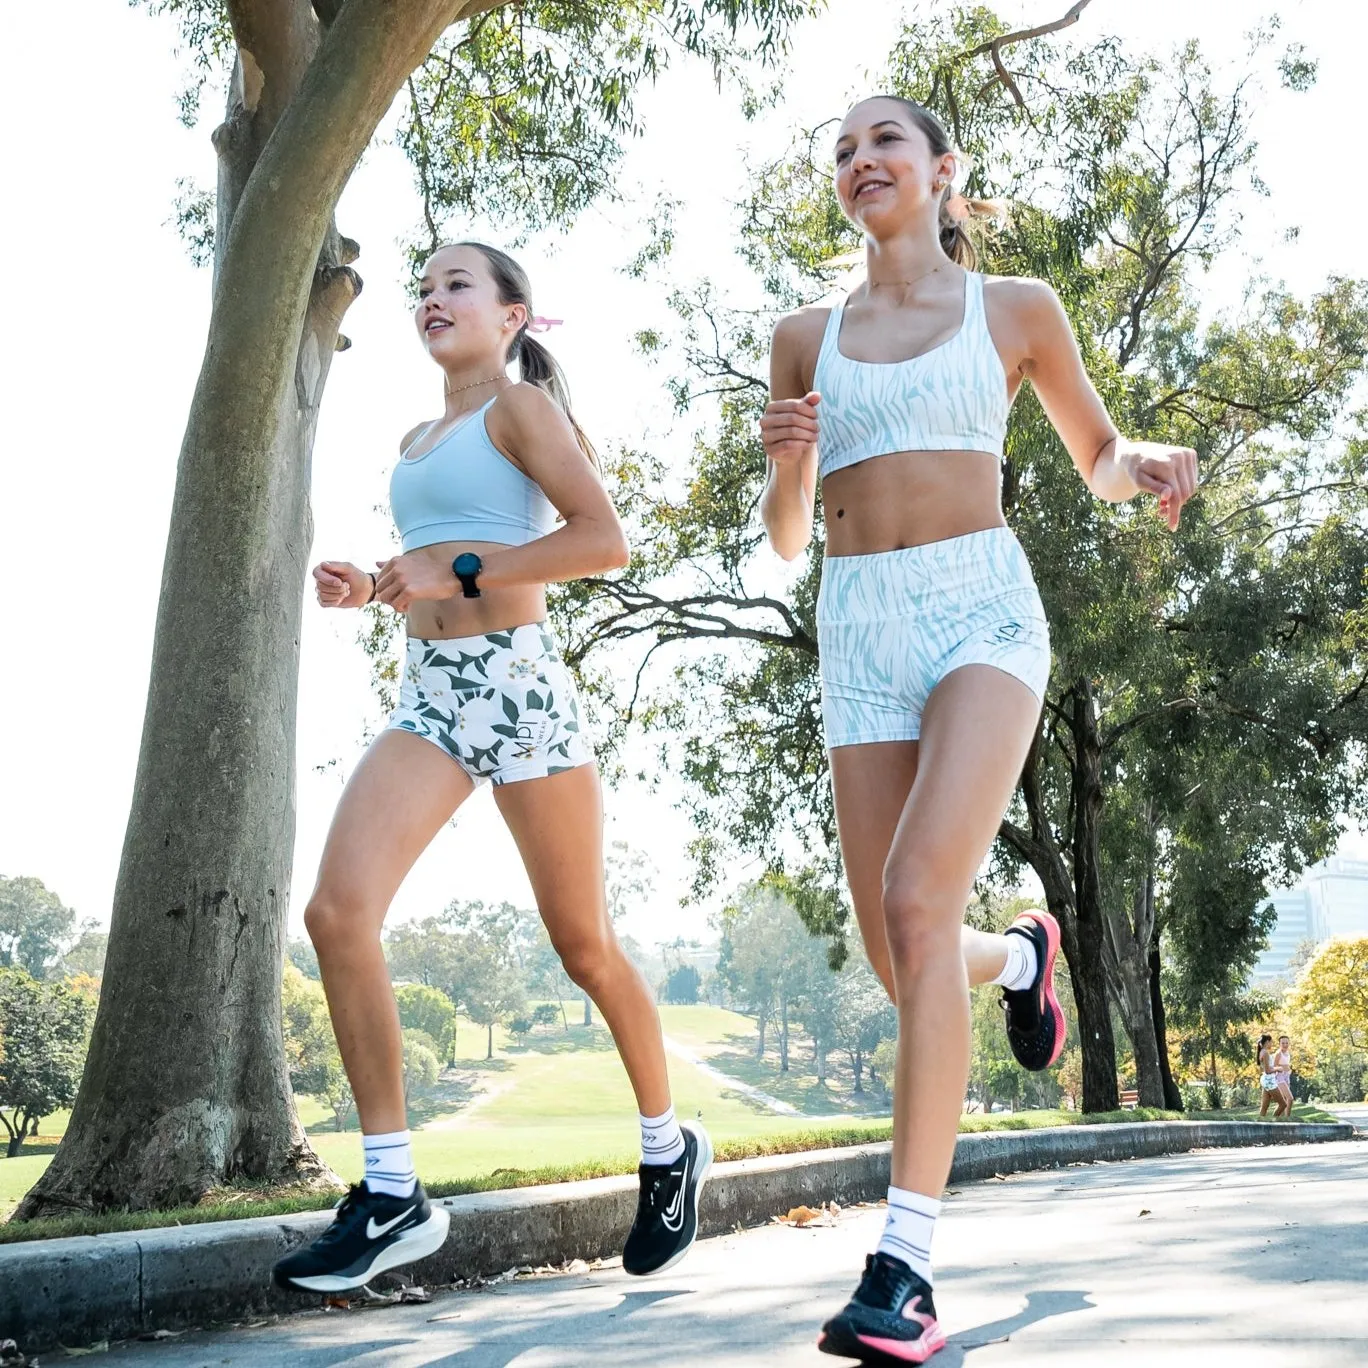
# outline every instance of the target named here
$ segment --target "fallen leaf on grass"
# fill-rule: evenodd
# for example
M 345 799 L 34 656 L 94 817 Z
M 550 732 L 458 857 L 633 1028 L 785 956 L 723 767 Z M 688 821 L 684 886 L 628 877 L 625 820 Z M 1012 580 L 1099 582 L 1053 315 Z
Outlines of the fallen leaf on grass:
M 324 1298 L 324 1307 L 327 1309 L 341 1309 L 345 1310 L 350 1309 L 351 1303 L 349 1299 L 342 1297 L 330 1296 Z
M 62 1345 L 64 1353 L 70 1357 L 76 1357 L 108 1352 L 109 1348 L 109 1340 L 103 1340 L 86 1347 L 70 1347 Z

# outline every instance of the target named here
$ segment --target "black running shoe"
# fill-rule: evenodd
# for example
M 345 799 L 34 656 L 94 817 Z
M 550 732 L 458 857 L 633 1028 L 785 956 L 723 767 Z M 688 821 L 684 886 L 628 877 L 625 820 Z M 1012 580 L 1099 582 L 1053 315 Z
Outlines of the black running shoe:
M 282 1259 L 274 1267 L 274 1282 L 284 1288 L 321 1292 L 337 1292 L 361 1287 L 383 1271 L 413 1263 L 439 1249 L 446 1239 L 450 1217 L 444 1208 L 431 1206 L 420 1182 L 410 1196 L 403 1198 L 372 1192 L 363 1185 L 354 1185 L 338 1205 L 335 1220 L 317 1240 Z
M 1022 1067 L 1031 1071 L 1041 1071 L 1053 1064 L 1062 1052 L 1066 1038 L 1066 1022 L 1054 988 L 1054 970 L 1060 943 L 1060 933 L 1057 921 L 1048 912 L 1028 911 L 1017 917 L 1005 934 L 1025 936 L 1036 949 L 1037 974 L 1030 987 L 1017 991 L 1003 990 L 1001 1001 L 1005 1012 L 1007 1035 L 1013 1054 Z
M 697 1236 L 697 1213 L 699 1196 L 713 1162 L 713 1148 L 705 1129 L 695 1122 L 681 1123 L 685 1147 L 683 1155 L 668 1165 L 641 1165 L 639 1169 L 640 1191 L 636 1216 L 623 1252 L 623 1268 L 627 1273 L 640 1276 L 663 1271 L 680 1262 Z
M 947 1344 L 936 1319 L 931 1286 L 902 1261 L 882 1252 L 867 1256 L 864 1277 L 853 1298 L 840 1313 L 825 1324 L 818 1341 L 818 1349 L 827 1354 L 856 1359 L 867 1365 L 922 1364 Z

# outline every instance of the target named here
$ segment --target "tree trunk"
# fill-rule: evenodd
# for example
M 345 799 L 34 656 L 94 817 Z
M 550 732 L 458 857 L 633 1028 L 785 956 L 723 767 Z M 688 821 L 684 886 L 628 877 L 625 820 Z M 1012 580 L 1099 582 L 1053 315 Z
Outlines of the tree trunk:
M 767 1013 L 762 1010 L 758 1016 L 758 1040 L 756 1052 L 757 1060 L 763 1059 L 765 1051 L 765 1041 L 767 1018 Z
M 826 1059 L 827 1051 L 814 1038 L 814 1062 L 817 1081 L 819 1086 L 825 1087 L 827 1080 Z
M 1083 1112 L 1111 1111 L 1119 1107 L 1114 1044 L 1105 973 L 1103 912 L 1100 867 L 1100 823 L 1103 801 L 1100 741 L 1090 682 L 1081 680 L 1074 690 L 1073 734 L 1075 743 L 1073 862 L 1074 881 L 1073 954 L 1065 944 L 1079 1019 L 1083 1062 Z
M 779 1035 L 780 1057 L 780 1072 L 789 1072 L 789 1054 L 788 1050 L 789 1042 L 788 1003 L 786 994 L 781 994 L 780 1003 L 780 1031 Z
M 1185 1109 L 1182 1094 L 1173 1075 L 1168 1050 L 1166 1027 L 1166 1017 L 1161 988 L 1161 960 L 1158 929 L 1152 935 L 1149 958 L 1151 1006 L 1160 1071 L 1163 1084 L 1164 1105 L 1167 1110 L 1181 1111 Z
M 487 1044 L 487 1051 L 486 1060 L 492 1060 L 493 1056 L 492 1031 L 493 1027 L 492 1020 L 488 1025 Z
M 862 1082 L 863 1060 L 861 1051 L 857 1050 L 851 1053 L 852 1067 L 854 1079 L 853 1094 L 863 1094 Z
M 12 1134 L 7 1141 L 7 1158 L 14 1158 L 19 1154 L 25 1138 L 25 1131 L 22 1129 L 17 1132 Z
M 588 1027 L 592 1025 L 592 1001 L 587 992 L 583 994 L 583 1026 Z
M 229 5 L 241 47 L 226 120 L 214 137 L 220 160 L 216 274 L 210 333 L 180 454 L 135 789 L 115 891 L 106 972 L 84 1076 L 63 1144 L 15 1217 L 123 1207 L 143 1209 L 195 1203 L 208 1188 L 236 1178 L 337 1181 L 313 1154 L 297 1118 L 283 1053 L 280 989 L 294 826 L 295 714 L 302 587 L 311 537 L 308 486 L 313 433 L 341 317 L 360 286 L 348 263 L 356 252 L 330 228 L 337 198 L 399 88 L 461 8 L 460 0 L 348 0 L 324 35 L 305 0 L 263 9 L 241 0 Z
M 1135 1062 L 1139 1105 L 1158 1109 L 1164 1106 L 1164 1087 L 1152 1007 L 1153 1001 L 1150 979 L 1150 950 L 1154 933 L 1154 879 L 1151 842 L 1151 858 L 1139 888 L 1135 891 L 1130 917 L 1114 903 L 1103 911 L 1107 972 L 1132 1045 Z

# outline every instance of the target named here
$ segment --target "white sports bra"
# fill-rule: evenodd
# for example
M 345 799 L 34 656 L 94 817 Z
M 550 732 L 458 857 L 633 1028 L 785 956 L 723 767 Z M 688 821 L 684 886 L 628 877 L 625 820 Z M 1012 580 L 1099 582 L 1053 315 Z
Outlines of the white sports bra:
M 1010 402 L 1004 368 L 988 329 L 983 300 L 983 276 L 965 271 L 964 313 L 961 328 L 949 340 L 909 360 L 887 363 L 860 362 L 844 356 L 838 348 L 845 300 L 832 307 L 815 367 L 814 388 L 823 396 L 819 411 L 819 469 L 822 476 L 879 455 L 907 451 L 953 450 L 981 451 L 1001 458 Z

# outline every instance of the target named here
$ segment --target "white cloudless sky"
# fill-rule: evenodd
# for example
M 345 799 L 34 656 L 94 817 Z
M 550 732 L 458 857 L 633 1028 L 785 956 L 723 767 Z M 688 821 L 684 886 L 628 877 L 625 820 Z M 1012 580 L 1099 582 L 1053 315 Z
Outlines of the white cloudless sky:
M 0 874 L 37 874 L 83 916 L 107 922 L 136 765 L 164 546 L 180 439 L 208 325 L 209 272 L 194 269 L 169 222 L 180 176 L 213 185 L 214 97 L 194 131 L 179 125 L 174 100 L 184 71 L 172 25 L 110 0 L 68 0 L 61 6 L 10 6 L 0 51 L 0 179 L 8 209 L 0 220 L 5 306 L 0 342 L 0 536 L 7 616 L 0 634 Z M 570 233 L 535 238 L 521 250 L 541 312 L 567 321 L 546 340 L 566 364 L 581 420 L 601 445 L 647 442 L 686 462 L 691 422 L 673 424 L 659 373 L 632 353 L 635 330 L 668 322 L 660 287 L 621 274 L 658 190 L 683 202 L 673 270 L 682 282 L 706 273 L 724 282 L 746 280 L 729 246 L 747 162 L 783 148 L 789 128 L 843 113 L 849 98 L 872 88 L 904 8 L 871 0 L 838 0 L 798 32 L 780 110 L 748 125 L 700 66 L 681 66 L 640 100 L 646 132 L 621 169 L 630 200 L 591 209 Z M 1231 306 L 1256 268 L 1309 292 L 1330 274 L 1365 275 L 1361 51 L 1368 45 L 1368 7 L 1356 0 L 1290 0 L 1263 8 L 1245 0 L 1095 0 L 1068 39 L 1087 42 L 1106 32 L 1158 53 L 1196 37 L 1214 62 L 1239 64 L 1248 28 L 1274 11 L 1284 20 L 1280 42 L 1302 42 L 1321 68 L 1316 88 L 1299 96 L 1270 85 L 1254 120 L 1269 198 L 1246 202 L 1245 240 L 1203 287 L 1214 307 Z M 339 226 L 361 242 L 365 289 L 343 325 L 355 346 L 334 362 L 313 458 L 314 560 L 331 556 L 368 564 L 395 544 L 383 507 L 399 435 L 440 410 L 440 376 L 419 350 L 404 294 L 401 240 L 418 215 L 407 163 L 382 132 L 343 196 Z M 298 822 L 290 928 L 296 933 L 336 797 L 378 715 L 351 614 L 322 612 L 305 603 L 298 731 Z M 515 850 L 484 790 L 426 852 L 394 904 L 396 920 L 436 912 L 452 897 L 531 901 Z M 608 795 L 609 835 L 645 852 L 659 869 L 655 896 L 627 925 L 645 943 L 706 933 L 706 908 L 682 908 L 690 827 L 667 777 L 654 792 L 635 782 Z M 1011 22 L 1037 23 L 1063 13 L 1065 0 L 1010 0 L 997 8 Z M 225 668 L 206 639 L 203 671 Z M 631 759 L 649 770 L 654 749 L 641 744 Z M 1343 849 L 1368 854 L 1368 843 L 1353 833 Z M 476 218 L 452 229 L 491 234 Z

